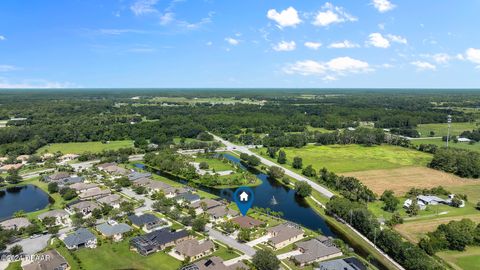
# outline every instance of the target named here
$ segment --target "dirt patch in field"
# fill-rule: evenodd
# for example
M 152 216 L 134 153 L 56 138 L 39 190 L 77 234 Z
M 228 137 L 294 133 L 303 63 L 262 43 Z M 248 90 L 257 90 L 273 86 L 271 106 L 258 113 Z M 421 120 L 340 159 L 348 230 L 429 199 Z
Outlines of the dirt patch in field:
M 346 173 L 342 173 L 342 175 L 355 177 L 362 181 L 366 185 L 377 194 L 382 194 L 384 190 L 389 189 L 393 190 L 396 195 L 404 195 L 411 187 L 422 188 L 432 188 L 440 185 L 445 187 L 462 185 L 475 184 L 474 180 L 462 178 L 457 176 L 440 171 L 424 167 L 404 167 L 402 168 L 392 169 L 372 170 Z
M 397 225 L 395 228 L 401 235 L 410 241 L 416 243 L 427 233 L 430 232 L 435 231 L 439 225 L 448 223 L 453 220 L 457 221 L 466 218 L 470 219 L 476 223 L 480 222 L 480 215 L 475 214 L 473 215 L 466 215 L 455 217 L 436 218 L 431 220 L 425 220 L 408 222 L 403 224 Z

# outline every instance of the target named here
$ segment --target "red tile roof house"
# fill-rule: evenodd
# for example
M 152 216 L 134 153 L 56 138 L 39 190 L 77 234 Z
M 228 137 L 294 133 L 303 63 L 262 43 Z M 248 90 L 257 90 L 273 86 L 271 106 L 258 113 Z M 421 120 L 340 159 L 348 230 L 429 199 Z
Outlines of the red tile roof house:
M 248 216 L 240 216 L 232 219 L 231 220 L 233 223 L 239 225 L 240 228 L 249 229 L 260 227 L 266 224 L 262 221 L 260 221 Z

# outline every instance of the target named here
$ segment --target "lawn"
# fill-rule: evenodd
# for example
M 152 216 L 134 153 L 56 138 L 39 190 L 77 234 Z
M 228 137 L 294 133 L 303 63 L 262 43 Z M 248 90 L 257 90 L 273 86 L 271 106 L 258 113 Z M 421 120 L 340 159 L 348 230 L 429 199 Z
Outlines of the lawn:
M 442 123 L 438 124 L 419 124 L 416 129 L 419 133 L 420 133 L 421 137 L 429 137 L 430 133 L 430 131 L 434 131 L 434 135 L 435 137 L 446 136 L 448 131 L 448 127 L 447 123 Z M 450 133 L 452 135 L 460 135 L 463 131 L 470 130 L 477 128 L 477 126 L 475 122 L 464 122 L 462 123 L 453 123 L 451 124 Z
M 318 146 L 310 145 L 300 148 L 281 148 L 286 152 L 287 158 L 287 162 L 286 167 L 292 169 L 291 164 L 294 157 L 299 155 L 303 160 L 303 166 L 311 165 L 316 169 L 326 168 L 337 173 L 378 169 L 390 169 L 415 165 L 425 166 L 430 161 L 432 156 L 429 154 L 410 149 L 394 146 L 387 145 L 375 146 L 370 147 L 351 144 L 353 145 L 338 145 Z M 253 150 L 266 156 L 264 148 Z M 302 170 L 296 170 L 298 173 Z
M 453 143 L 455 142 L 451 141 L 449 143 L 449 147 L 463 149 L 475 151 L 480 152 L 480 143 L 471 144 L 463 142 Z M 414 145 L 427 144 L 432 144 L 436 145 L 440 147 L 444 147 L 446 146 L 446 142 L 442 141 L 441 137 L 436 139 L 412 139 L 411 141 Z
M 6 269 L 4 270 L 22 270 L 21 263 L 20 261 L 18 261 L 10 263 Z
M 210 256 L 217 256 L 221 258 L 225 261 L 235 258 L 239 256 L 241 256 L 233 250 L 227 250 L 229 249 L 221 245 L 219 245 L 219 248 Z
M 65 154 L 69 153 L 76 154 L 80 154 L 86 152 L 91 152 L 96 153 L 100 152 L 104 150 L 117 150 L 123 148 L 133 147 L 133 141 L 129 140 L 123 140 L 121 141 L 110 141 L 109 143 L 95 142 L 86 142 L 64 143 L 57 143 L 51 144 L 44 146 L 37 150 L 37 153 L 41 154 L 46 152 L 53 153 L 60 151 Z
M 480 181 L 476 180 L 478 181 L 474 182 L 470 185 L 466 185 L 450 187 L 448 188 L 451 192 L 456 193 L 466 194 L 468 198 L 469 201 L 475 204 L 480 201 Z
M 208 170 L 214 170 L 217 172 L 230 170 L 235 171 L 235 167 L 226 161 L 224 161 L 220 159 L 212 157 L 212 158 L 200 156 L 197 156 L 194 161 L 199 163 L 204 162 L 208 163 L 209 167 Z
M 158 270 L 178 269 L 181 264 L 181 262 L 162 252 L 158 252 L 147 256 L 142 256 L 135 252 L 130 250 L 128 240 L 116 243 L 104 243 L 95 249 L 82 248 L 73 252 L 79 259 L 84 270 L 85 269 L 93 270 L 114 269 L 160 269 Z M 71 263 L 71 258 L 65 248 L 58 248 L 59 252 L 63 255 L 67 254 L 66 259 Z M 72 270 L 77 270 L 79 269 L 78 265 L 74 262 L 72 265 Z
M 461 252 L 457 251 L 446 251 L 438 252 L 436 255 L 448 262 L 453 268 L 458 269 L 470 270 L 471 269 L 477 269 L 480 265 L 480 247 L 467 247 L 466 251 Z

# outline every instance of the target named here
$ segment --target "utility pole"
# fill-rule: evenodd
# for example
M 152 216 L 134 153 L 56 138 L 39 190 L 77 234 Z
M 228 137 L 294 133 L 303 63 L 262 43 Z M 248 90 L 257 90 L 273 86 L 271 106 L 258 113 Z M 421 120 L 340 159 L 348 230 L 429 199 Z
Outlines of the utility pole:
M 447 116 L 448 130 L 447 135 L 446 146 L 448 149 L 449 143 L 450 132 L 451 124 L 451 115 L 449 115 Z

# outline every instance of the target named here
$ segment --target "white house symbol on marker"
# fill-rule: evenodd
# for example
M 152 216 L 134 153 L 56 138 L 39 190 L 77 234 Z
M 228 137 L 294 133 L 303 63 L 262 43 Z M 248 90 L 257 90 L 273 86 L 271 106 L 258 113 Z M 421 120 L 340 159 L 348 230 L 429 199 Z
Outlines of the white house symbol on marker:
M 240 194 L 239 198 L 240 196 L 240 201 L 246 201 L 244 202 L 248 201 L 248 194 L 244 191 Z

